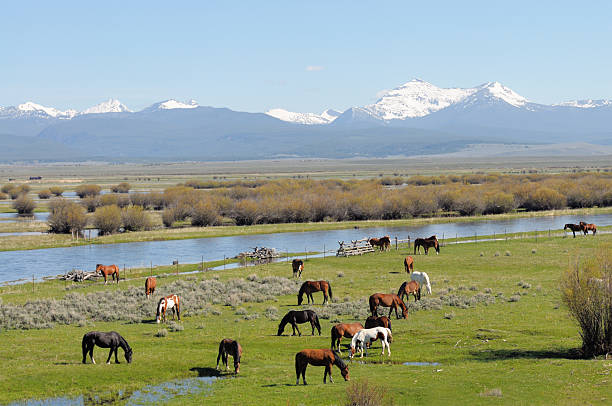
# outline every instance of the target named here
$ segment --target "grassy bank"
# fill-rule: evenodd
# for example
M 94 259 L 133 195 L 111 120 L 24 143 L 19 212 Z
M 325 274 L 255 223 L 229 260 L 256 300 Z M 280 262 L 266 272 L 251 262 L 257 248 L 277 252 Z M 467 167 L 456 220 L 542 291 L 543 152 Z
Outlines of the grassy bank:
M 433 295 L 424 299 L 420 308 L 413 308 L 408 320 L 393 320 L 392 357 L 380 357 L 380 343 L 375 343 L 368 357 L 349 366 L 351 383 L 367 378 L 372 383 L 384 386 L 396 404 L 609 404 L 612 394 L 610 361 L 574 359 L 581 340 L 576 327 L 559 301 L 558 280 L 569 261 L 589 255 L 603 243 L 612 243 L 610 234 L 591 238 L 540 238 L 451 245 L 443 247 L 440 255 L 415 256 L 415 269 L 427 271 L 432 281 Z M 114 397 L 121 391 L 124 396 L 147 385 L 175 379 L 216 374 L 214 370 L 218 343 L 222 337 L 238 338 L 244 349 L 241 373 L 214 383 L 210 391 L 173 398 L 172 404 L 344 404 L 347 384 L 334 366 L 335 384 L 322 385 L 323 367 L 309 367 L 307 371 L 308 386 L 295 386 L 294 353 L 304 348 L 329 348 L 329 329 L 336 321 L 364 321 L 367 309 L 362 299 L 375 292 L 395 291 L 406 278 L 401 261 L 408 251 L 402 250 L 347 258 L 308 259 L 304 275 L 305 279 L 328 279 L 333 287 L 334 303 L 321 307 L 321 294 L 316 292 L 314 309 L 322 316 L 322 336 L 310 336 L 310 327 L 301 324 L 302 337 L 275 336 L 278 320 L 286 311 L 297 308 L 295 293 L 271 297 L 260 302 L 247 300 L 229 305 L 209 302 L 208 297 L 183 303 L 183 331 L 170 331 L 166 337 L 155 337 L 160 326 L 149 323 L 153 315 L 136 322 L 127 318 L 112 322 L 87 322 L 80 326 L 56 324 L 53 329 L 1 331 L 0 358 L 6 361 L 0 379 L 0 402 L 84 394 Z M 3 302 L 19 304 L 40 297 L 59 299 L 70 294 L 120 294 L 133 286 L 142 291 L 144 269 L 117 285 L 97 283 L 69 284 L 54 282 L 36 284 L 34 294 L 25 286 L 0 288 Z M 240 286 L 231 280 L 256 273 L 258 281 L 270 276 L 291 277 L 291 268 L 285 262 L 249 268 L 175 276 L 171 267 L 164 268 L 168 277 L 157 279 L 160 294 L 169 286 L 181 286 L 177 293 L 191 299 L 191 287 L 217 280 L 223 284 Z M 80 339 L 89 330 L 120 331 L 135 351 L 133 364 L 103 365 L 107 351 L 96 347 L 97 365 L 81 365 Z M 439 362 L 437 366 L 403 366 L 402 362 Z M 141 293 L 133 299 L 152 308 Z M 198 314 L 204 302 L 207 311 Z

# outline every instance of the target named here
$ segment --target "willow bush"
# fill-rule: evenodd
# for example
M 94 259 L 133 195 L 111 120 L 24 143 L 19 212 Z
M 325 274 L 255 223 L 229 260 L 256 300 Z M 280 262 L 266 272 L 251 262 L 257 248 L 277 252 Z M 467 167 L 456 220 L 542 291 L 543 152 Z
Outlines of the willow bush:
M 152 221 L 149 214 L 140 206 L 130 206 L 122 209 L 121 214 L 121 218 L 123 225 L 124 229 L 128 231 L 135 231 L 150 230 L 152 227 Z
M 111 205 L 109 206 L 104 206 L 100 207 L 94 212 L 93 217 L 93 223 L 95 227 L 99 229 L 99 233 L 102 235 L 107 234 L 111 234 L 119 231 L 122 225 L 121 211 L 119 207 L 115 205 Z
M 60 196 L 63 194 L 64 190 L 63 188 L 56 186 L 52 186 L 54 187 L 50 187 L 49 190 L 52 194 L 59 197 Z
M 20 194 L 13 203 L 13 207 L 17 212 L 19 216 L 33 216 L 34 209 L 36 208 L 35 202 L 25 194 Z
M 75 190 L 76 194 L 81 198 L 88 197 L 94 197 L 99 195 L 101 191 L 101 187 L 99 185 L 91 184 L 84 184 L 77 186 Z
M 51 230 L 48 231 L 55 233 L 70 233 L 74 232 L 81 233 L 85 228 L 87 224 L 87 218 L 85 210 L 82 206 L 77 203 L 61 198 L 53 198 L 49 204 L 49 211 L 50 213 L 47 221 Z

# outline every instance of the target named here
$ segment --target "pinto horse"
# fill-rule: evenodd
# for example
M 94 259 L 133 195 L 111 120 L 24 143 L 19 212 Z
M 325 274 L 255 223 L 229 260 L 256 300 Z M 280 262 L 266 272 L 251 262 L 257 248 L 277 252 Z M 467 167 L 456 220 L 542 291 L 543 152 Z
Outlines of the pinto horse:
M 341 323 L 337 324 L 331 328 L 331 347 L 332 351 L 336 346 L 339 353 L 341 353 L 340 346 L 340 342 L 342 338 L 351 338 L 360 330 L 364 328 L 362 324 L 358 322 L 354 323 Z
M 420 300 L 420 291 L 421 291 L 419 283 L 413 280 L 409 281 L 405 281 L 400 287 L 397 294 L 403 301 L 404 295 L 409 299 L 410 294 L 414 295 L 415 301 Z
M 390 249 L 390 237 L 387 235 L 380 238 L 372 238 L 368 239 L 368 243 L 374 248 L 374 247 L 378 247 L 381 251 L 386 251 Z
M 282 335 L 286 324 L 290 323 L 293 329 L 293 336 L 295 336 L 296 329 L 300 337 L 301 333 L 298 328 L 297 324 L 302 324 L 308 322 L 310 322 L 312 329 L 312 335 L 314 335 L 315 326 L 321 336 L 321 328 L 317 314 L 311 310 L 305 310 L 299 311 L 291 310 L 284 316 L 279 325 L 277 333 L 278 336 Z
M 423 247 L 426 256 L 428 253 L 429 248 L 435 248 L 437 255 L 440 251 L 437 237 L 434 235 L 428 238 L 419 238 L 415 239 L 414 244 L 414 255 L 416 255 L 418 249 L 420 255 L 420 247 Z
M 580 232 L 584 230 L 583 229 L 580 224 L 575 224 L 569 223 L 564 225 L 564 232 L 568 229 L 572 231 L 573 232 L 573 236 L 575 239 L 576 235 L 576 231 Z
M 404 260 L 404 265 L 406 273 L 410 274 L 410 272 L 414 270 L 414 261 L 412 256 L 406 256 Z
M 147 300 L 154 292 L 156 287 L 156 278 L 154 277 L 147 277 L 145 281 L 145 292 Z
M 428 275 L 424 272 L 414 271 L 411 275 L 411 280 L 418 282 L 419 286 L 419 301 L 420 299 L 421 291 L 422 287 L 425 287 L 428 294 L 432 293 L 430 281 Z
M 159 324 L 162 319 L 165 323 L 166 319 L 166 311 L 170 309 L 172 310 L 173 319 L 174 321 L 175 312 L 180 322 L 180 299 L 178 295 L 174 294 L 161 298 L 158 303 L 156 315 L 156 322 Z
M 393 310 L 395 310 L 396 317 L 399 319 L 397 308 L 398 306 L 402 308 L 402 314 L 404 319 L 407 319 L 408 313 L 406 306 L 402 300 L 400 299 L 398 295 L 393 294 L 375 293 L 369 297 L 369 302 L 370 310 L 373 316 L 378 316 L 377 309 L 380 306 L 385 307 L 389 307 L 390 309 L 388 317 L 390 317 Z
M 307 281 L 302 284 L 298 294 L 298 305 L 301 305 L 303 301 L 303 295 L 306 294 L 308 300 L 308 304 L 313 303 L 314 305 L 314 299 L 311 293 L 322 291 L 324 296 L 323 305 L 328 301 L 328 296 L 333 299 L 331 286 L 328 281 L 321 280 L 319 281 Z
M 292 263 L 293 277 L 295 278 L 297 274 L 298 279 L 299 277 L 300 279 L 304 268 L 304 264 L 302 260 L 300 259 L 293 259 Z
M 114 331 L 108 332 L 91 331 L 84 335 L 82 341 L 82 355 L 83 353 L 82 363 L 86 364 L 86 356 L 88 352 L 93 365 L 96 363 L 93 354 L 94 346 L 96 345 L 102 348 L 110 348 L 107 364 L 110 364 L 111 357 L 114 351 L 115 357 L 115 362 L 119 363 L 117 356 L 117 350 L 120 346 L 124 351 L 124 355 L 127 362 L 131 364 L 133 351 L 125 339 L 118 333 Z
M 114 265 L 108 265 L 108 266 L 101 264 L 97 264 L 96 267 L 96 272 L 99 272 L 104 276 L 105 284 L 107 283 L 107 275 L 111 275 L 113 279 L 114 282 L 116 276 L 116 283 L 120 282 L 119 281 L 119 267 L 113 264 Z
M 302 376 L 303 384 L 307 385 L 305 378 L 305 374 L 308 364 L 315 366 L 325 366 L 324 378 L 323 382 L 326 383 L 326 378 L 329 374 L 330 382 L 333 383 L 332 374 L 332 366 L 335 365 L 339 368 L 345 381 L 349 381 L 349 374 L 348 367 L 338 352 L 328 349 L 305 349 L 295 354 L 295 358 L 296 378 L 296 385 L 299 385 L 299 377 Z
M 584 233 L 584 235 L 588 235 L 588 231 L 592 231 L 593 235 L 595 235 L 597 231 L 596 225 L 591 223 L 592 224 L 588 224 L 586 223 L 581 221 L 579 224 L 581 226 L 582 230 Z
M 384 349 L 387 348 L 388 352 L 388 356 L 390 356 L 390 344 L 392 341 L 392 332 L 388 328 L 378 327 L 368 329 L 362 329 L 353 336 L 351 343 L 351 351 L 350 358 L 352 358 L 358 349 L 361 353 L 361 357 L 362 359 L 365 351 L 367 357 L 367 348 L 371 342 L 377 339 L 380 339 L 382 344 L 382 355 L 384 355 Z
M 226 338 L 220 341 L 219 346 L 216 369 L 219 370 L 219 363 L 220 359 L 225 366 L 227 371 L 229 370 L 228 361 L 228 355 L 232 355 L 234 362 L 235 375 L 239 373 L 241 356 L 242 354 L 242 348 L 240 344 L 236 341 L 231 339 Z

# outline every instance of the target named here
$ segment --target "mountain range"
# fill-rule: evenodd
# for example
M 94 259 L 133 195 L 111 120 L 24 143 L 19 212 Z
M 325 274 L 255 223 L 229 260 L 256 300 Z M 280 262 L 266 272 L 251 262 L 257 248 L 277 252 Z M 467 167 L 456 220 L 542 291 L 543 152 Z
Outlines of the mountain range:
M 612 146 L 612 100 L 578 100 L 549 105 L 533 103 L 499 82 L 490 82 L 471 88 L 441 88 L 421 80 L 415 79 L 397 88 L 383 92 L 374 104 L 353 107 L 341 112 L 329 108 L 320 114 L 291 112 L 284 109 L 272 109 L 265 113 L 249 113 L 198 105 L 195 101 L 166 100 L 134 112 L 117 100 L 111 99 L 80 112 L 72 109 L 64 111 L 30 102 L 16 106 L 0 107 L 0 140 L 5 147 L 0 152 L 0 161 L 34 160 L 45 161 L 73 159 L 137 160 L 209 160 L 260 159 L 284 157 L 323 157 L 327 158 L 405 156 L 456 152 L 476 144 L 565 144 L 576 142 L 593 148 L 581 148 L 585 154 L 604 153 Z

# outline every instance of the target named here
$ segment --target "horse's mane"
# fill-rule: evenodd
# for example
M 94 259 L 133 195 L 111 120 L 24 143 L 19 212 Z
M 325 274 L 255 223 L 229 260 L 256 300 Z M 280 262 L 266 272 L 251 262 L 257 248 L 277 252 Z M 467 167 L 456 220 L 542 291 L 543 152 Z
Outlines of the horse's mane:
M 164 302 L 165 298 L 166 297 L 162 297 L 158 302 L 158 304 L 156 310 L 156 316 L 160 316 L 160 306 L 163 300 Z
M 332 350 L 333 353 L 335 357 L 334 364 L 335 365 L 339 367 L 339 368 L 343 370 L 347 368 L 347 367 L 346 363 L 342 360 L 341 356 L 336 350 Z
M 118 334 L 119 335 L 120 343 L 120 344 L 124 350 L 124 351 L 128 352 L 132 352 L 132 350 L 128 343 L 127 342 L 122 336 Z
M 301 286 L 298 295 L 303 295 L 305 291 L 305 290 L 308 285 L 310 281 L 305 281 Z

